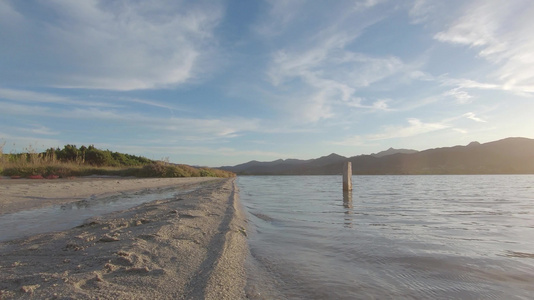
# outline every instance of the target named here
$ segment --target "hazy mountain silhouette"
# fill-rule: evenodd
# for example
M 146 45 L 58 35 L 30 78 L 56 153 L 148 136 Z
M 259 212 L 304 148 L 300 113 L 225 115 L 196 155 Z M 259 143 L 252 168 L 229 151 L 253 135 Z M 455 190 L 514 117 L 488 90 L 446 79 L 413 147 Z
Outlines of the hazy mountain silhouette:
M 292 159 L 263 162 L 254 161 L 234 166 L 220 167 L 223 169 L 243 175 L 327 175 L 342 174 L 344 161 L 351 161 L 353 174 L 374 174 L 378 175 L 385 174 L 528 174 L 534 174 L 534 139 L 520 138 L 508 138 L 502 140 L 481 144 L 477 142 L 473 142 L 466 146 L 459 146 L 430 149 L 418 152 L 414 150 L 398 149 L 397 153 L 393 148 L 371 155 L 363 155 L 347 158 L 333 153 L 316 159 L 304 160 Z
M 310 168 L 319 168 L 346 161 L 346 157 L 332 153 L 332 154 L 315 159 L 306 160 L 290 159 L 283 160 L 281 159 L 269 162 L 252 161 L 234 166 L 230 166 L 220 167 L 224 170 L 235 170 L 231 172 L 239 174 L 251 174 L 255 175 L 262 174 L 306 174 L 306 171 Z
M 389 155 L 398 154 L 396 153 L 410 154 L 419 152 L 417 150 L 407 149 L 399 149 L 389 148 L 388 150 L 382 151 L 375 154 L 371 154 L 371 156 L 377 157 L 381 157 Z

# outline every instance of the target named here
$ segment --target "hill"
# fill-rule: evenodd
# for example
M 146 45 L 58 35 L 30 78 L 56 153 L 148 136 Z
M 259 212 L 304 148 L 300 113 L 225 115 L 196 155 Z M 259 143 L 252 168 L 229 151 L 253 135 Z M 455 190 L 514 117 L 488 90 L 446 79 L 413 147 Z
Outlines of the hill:
M 312 168 L 316 168 L 321 169 L 337 163 L 341 164 L 348 158 L 333 153 L 332 154 L 315 159 L 306 160 L 290 159 L 283 160 L 281 159 L 269 162 L 252 161 L 234 166 L 226 166 L 220 167 L 220 169 L 243 175 L 266 175 L 289 174 L 306 174 Z
M 51 179 L 75 176 L 100 175 L 149 177 L 232 177 L 236 174 L 222 170 L 202 167 L 197 168 L 187 165 L 152 160 L 144 157 L 98 149 L 92 145 L 88 147 L 83 146 L 79 148 L 74 145 L 65 145 L 63 149 L 57 148 L 50 148 L 40 154 L 32 150 L 22 153 L 16 153 L 4 154 L 0 144 L 0 176 L 8 176 L 12 178 Z
M 371 156 L 377 157 L 381 157 L 396 154 L 398 153 L 409 154 L 415 153 L 419 152 L 417 150 L 407 149 L 399 149 L 389 148 L 388 150 L 382 151 L 375 154 L 371 154 Z
M 351 161 L 353 174 L 369 175 L 396 174 L 534 174 L 534 139 L 520 138 L 509 138 L 501 140 L 482 144 L 473 142 L 466 146 L 459 146 L 430 149 L 418 152 L 411 150 L 407 153 L 402 151 L 387 155 L 392 149 L 371 155 L 361 155 L 348 158 L 335 154 L 311 160 L 278 160 L 271 162 L 259 162 L 255 161 L 231 167 L 220 167 L 222 169 L 244 175 L 332 175 L 341 173 L 344 161 Z

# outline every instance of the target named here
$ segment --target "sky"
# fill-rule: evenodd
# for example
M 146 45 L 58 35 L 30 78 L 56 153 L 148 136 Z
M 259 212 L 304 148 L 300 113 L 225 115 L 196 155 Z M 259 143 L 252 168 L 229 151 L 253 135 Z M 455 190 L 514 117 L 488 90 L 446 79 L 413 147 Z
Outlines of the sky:
M 336 153 L 347 157 L 378 152 L 392 147 L 421 150 L 467 144 L 473 141 L 484 143 L 508 137 L 534 137 L 534 0 L 370 0 L 212 1 L 160 0 L 142 1 L 0 0 L 0 145 L 5 153 L 33 150 L 38 151 L 67 144 L 84 145 L 179 163 L 215 167 L 243 163 L 251 160 L 268 161 L 291 158 L 308 159 Z

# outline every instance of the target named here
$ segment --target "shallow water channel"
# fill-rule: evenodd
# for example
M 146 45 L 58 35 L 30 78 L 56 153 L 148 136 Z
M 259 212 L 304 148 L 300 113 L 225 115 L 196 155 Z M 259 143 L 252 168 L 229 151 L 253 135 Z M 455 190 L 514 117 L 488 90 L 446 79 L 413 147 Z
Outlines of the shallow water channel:
M 175 187 L 126 193 L 104 197 L 97 197 L 94 195 L 85 199 L 61 205 L 55 205 L 47 207 L 17 212 L 15 213 L 0 215 L 0 242 L 26 237 L 37 234 L 65 230 L 69 229 L 82 224 L 89 218 L 99 216 L 113 212 L 128 209 L 151 201 L 175 198 L 180 195 L 188 193 L 200 187 L 201 186 L 192 187 Z

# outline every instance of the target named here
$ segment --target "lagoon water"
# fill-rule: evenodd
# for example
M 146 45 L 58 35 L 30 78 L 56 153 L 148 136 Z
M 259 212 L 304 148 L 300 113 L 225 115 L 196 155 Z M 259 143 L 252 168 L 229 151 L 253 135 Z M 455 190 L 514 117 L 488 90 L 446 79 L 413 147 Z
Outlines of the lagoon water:
M 0 214 L 0 242 L 15 239 L 31 236 L 36 234 L 66 230 L 82 224 L 89 218 L 100 216 L 113 212 L 128 209 L 152 201 L 159 200 L 170 199 L 194 190 L 189 188 L 179 187 L 169 187 L 152 190 L 139 191 L 130 193 L 126 192 L 101 198 L 92 197 L 82 200 L 61 205 L 56 205 L 8 214 Z M 201 184 L 196 188 L 202 188 Z
M 241 202 L 245 208 L 249 221 L 249 243 L 251 251 L 249 266 L 251 273 L 247 289 L 250 298 L 257 299 L 534 299 L 534 175 L 465 176 L 353 176 L 354 190 L 349 194 L 342 192 L 341 176 L 246 176 L 237 178 Z

